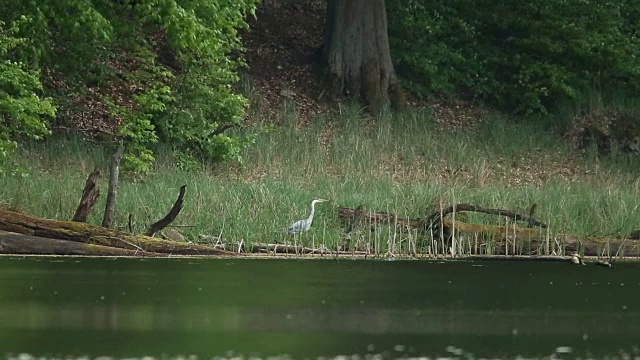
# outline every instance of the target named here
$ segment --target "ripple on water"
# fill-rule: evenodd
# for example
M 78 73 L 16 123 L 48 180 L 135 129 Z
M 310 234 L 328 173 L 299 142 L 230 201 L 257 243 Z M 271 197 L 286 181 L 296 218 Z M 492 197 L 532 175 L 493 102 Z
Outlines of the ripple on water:
M 264 356 L 257 354 L 246 355 L 229 351 L 223 355 L 201 358 L 196 355 L 179 355 L 169 356 L 165 355 L 158 357 L 145 355 L 137 357 L 135 356 L 129 356 L 122 358 L 105 355 L 97 356 L 93 357 L 89 356 L 58 356 L 49 358 L 42 356 L 38 356 L 27 353 L 13 354 L 4 355 L 0 359 L 7 360 L 123 360 L 226 360 L 260 360 L 264 359 L 273 360 L 289 360 L 295 358 L 288 354 L 283 354 Z M 373 353 L 375 347 L 372 343 L 367 346 L 367 353 L 361 354 L 353 354 L 349 355 L 343 354 L 330 356 L 306 357 L 306 359 L 327 360 L 381 360 L 386 359 L 417 360 L 434 360 L 457 359 L 463 358 L 469 360 L 485 358 L 474 354 L 453 345 L 446 346 L 444 350 L 450 355 L 431 355 L 402 356 L 397 353 L 407 350 L 405 345 L 395 345 L 393 349 L 397 352 L 385 352 Z M 533 360 L 536 359 L 551 359 L 555 358 L 559 355 L 574 354 L 574 349 L 570 346 L 557 346 L 550 354 L 539 357 L 525 357 L 518 355 L 512 358 Z M 638 359 L 640 354 L 640 349 L 636 347 L 629 350 L 621 349 L 614 353 L 605 357 L 608 359 L 614 360 L 619 359 Z

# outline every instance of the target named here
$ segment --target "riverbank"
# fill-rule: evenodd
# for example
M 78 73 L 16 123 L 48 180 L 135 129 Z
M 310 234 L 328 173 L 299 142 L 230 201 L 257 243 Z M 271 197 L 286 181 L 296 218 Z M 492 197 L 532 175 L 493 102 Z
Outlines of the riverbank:
M 122 177 L 118 194 L 116 228 L 139 233 L 166 213 L 173 203 L 180 185 L 187 184 L 184 207 L 173 225 L 191 242 L 250 246 L 255 243 L 318 245 L 333 249 L 343 245 L 346 235 L 338 219 L 338 207 L 360 207 L 408 218 L 422 217 L 452 204 L 467 203 L 488 208 L 501 208 L 527 214 L 535 203 L 535 217 L 549 225 L 548 235 L 573 234 L 579 237 L 626 237 L 640 227 L 640 212 L 637 201 L 640 196 L 639 160 L 630 156 L 599 158 L 592 153 L 579 153 L 559 132 L 543 123 L 522 123 L 491 115 L 478 119 L 476 125 L 463 129 L 442 128 L 427 110 L 385 115 L 377 119 L 362 116 L 357 106 L 345 107 L 341 116 L 317 118 L 311 125 L 298 124 L 295 106 L 288 104 L 278 117 L 268 122 L 256 122 L 241 131 L 252 136 L 254 143 L 243 154 L 244 163 L 209 166 L 203 163 L 188 169 L 180 168 L 170 148 L 161 150 L 153 173 L 144 178 Z M 98 143 L 84 141 L 79 138 L 58 138 L 25 146 L 16 157 L 26 175 L 1 175 L 0 207 L 44 218 L 71 219 L 78 203 L 86 177 L 96 166 L 106 171 L 112 150 Z M 363 244 L 370 243 L 380 254 L 389 252 L 388 244 L 409 240 L 408 235 L 396 232 L 392 225 L 382 225 L 371 232 L 352 234 Z M 308 217 L 310 201 L 315 198 L 326 198 L 332 202 L 318 205 L 311 231 L 294 240 L 285 231 L 293 221 Z M 504 218 L 483 214 L 458 214 L 457 221 L 475 224 L 504 225 Z M 89 221 L 94 224 L 100 222 L 105 199 L 102 195 Z M 106 183 L 103 179 L 102 188 L 106 194 Z

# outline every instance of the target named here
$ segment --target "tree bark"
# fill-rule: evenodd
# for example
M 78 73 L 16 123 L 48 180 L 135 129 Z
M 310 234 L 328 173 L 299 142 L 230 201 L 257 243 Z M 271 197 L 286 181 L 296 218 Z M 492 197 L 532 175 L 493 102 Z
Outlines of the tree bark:
M 387 20 L 384 0 L 327 0 L 327 20 L 323 58 L 327 66 L 333 89 L 339 95 L 345 94 L 363 100 L 372 114 L 376 114 L 383 105 L 390 103 L 395 106 L 402 106 L 405 101 L 399 86 L 398 80 L 391 60 L 387 30 Z
M 106 203 L 102 226 L 106 228 L 110 228 L 112 224 L 114 216 L 117 198 L 117 190 L 119 178 L 119 170 L 121 159 L 123 155 L 124 151 L 124 146 L 123 142 L 120 142 L 117 150 L 113 158 L 110 171 L 109 185 L 108 190 Z

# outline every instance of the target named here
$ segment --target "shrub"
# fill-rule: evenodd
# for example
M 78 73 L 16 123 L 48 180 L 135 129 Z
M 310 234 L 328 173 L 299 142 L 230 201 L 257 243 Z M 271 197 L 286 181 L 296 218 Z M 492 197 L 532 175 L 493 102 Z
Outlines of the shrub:
M 424 92 L 440 94 L 453 91 L 469 93 L 501 108 L 520 113 L 545 113 L 564 103 L 577 101 L 582 94 L 595 87 L 605 92 L 614 91 L 635 94 L 640 76 L 640 46 L 637 27 L 639 8 L 636 0 L 609 2 L 586 2 L 581 0 L 553 1 L 483 1 L 470 3 L 462 0 L 442 1 L 401 0 L 389 3 L 389 25 L 392 49 L 398 66 L 406 69 L 413 79 L 419 78 Z

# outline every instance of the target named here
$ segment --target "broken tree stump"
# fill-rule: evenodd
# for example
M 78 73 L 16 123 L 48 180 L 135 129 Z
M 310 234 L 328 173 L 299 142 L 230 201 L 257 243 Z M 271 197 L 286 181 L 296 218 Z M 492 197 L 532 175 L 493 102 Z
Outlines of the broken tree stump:
M 100 178 L 101 174 L 97 166 L 89 176 L 86 181 L 80 203 L 71 221 L 82 222 L 86 222 L 89 215 L 92 209 L 100 195 L 100 191 L 97 187 L 97 182 Z

